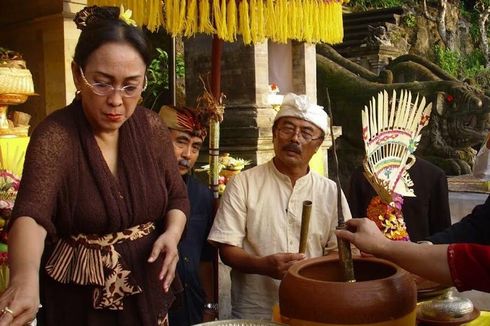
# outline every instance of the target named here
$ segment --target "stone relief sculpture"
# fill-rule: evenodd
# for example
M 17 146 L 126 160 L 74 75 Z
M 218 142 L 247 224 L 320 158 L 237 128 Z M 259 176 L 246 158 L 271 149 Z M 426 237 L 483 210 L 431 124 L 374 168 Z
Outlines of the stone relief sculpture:
M 329 45 L 317 45 L 317 67 L 318 101 L 320 105 L 325 105 L 327 87 L 330 94 L 335 124 L 343 126 L 343 137 L 339 138 L 339 152 L 342 178 L 345 182 L 353 169 L 362 163 L 363 149 L 361 134 L 361 110 L 371 97 L 382 90 L 406 89 L 424 96 L 432 103 L 433 108 L 429 124 L 423 131 L 417 154 L 423 157 L 444 169 L 449 176 L 470 173 L 475 152 L 471 147 L 482 142 L 490 125 L 490 97 L 468 83 L 457 80 L 432 63 L 420 57 L 412 55 L 405 55 L 396 59 L 377 75 L 357 64 L 343 57 Z
M 389 38 L 387 30 L 385 26 L 374 26 L 368 25 L 368 35 L 365 40 L 365 45 L 369 48 L 375 49 L 379 47 L 381 45 L 387 46 L 391 46 L 392 44 Z

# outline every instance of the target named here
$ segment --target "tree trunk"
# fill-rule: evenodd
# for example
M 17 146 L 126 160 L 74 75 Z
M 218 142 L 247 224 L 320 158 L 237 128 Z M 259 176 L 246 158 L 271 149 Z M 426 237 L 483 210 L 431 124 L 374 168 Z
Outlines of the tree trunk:
M 448 38 L 448 34 L 446 28 L 446 24 L 445 20 L 447 7 L 447 0 L 439 0 L 438 16 L 434 17 L 428 12 L 427 5 L 427 0 L 423 0 L 423 4 L 424 16 L 429 20 L 437 24 L 437 29 L 440 37 L 446 47 L 452 50 L 453 46 L 452 42 Z
M 490 8 L 485 6 L 484 2 L 480 2 L 478 8 L 479 13 L 480 11 L 478 25 L 479 25 L 480 35 L 481 49 L 483 53 L 485 61 L 485 67 L 488 68 L 490 67 L 489 48 L 487 34 L 487 24 L 490 13 Z

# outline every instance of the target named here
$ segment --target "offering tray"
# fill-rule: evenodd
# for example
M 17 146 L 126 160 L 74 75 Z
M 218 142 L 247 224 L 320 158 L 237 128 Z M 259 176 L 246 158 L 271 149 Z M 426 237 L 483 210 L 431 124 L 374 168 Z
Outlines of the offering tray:
M 29 94 L 0 94 L 0 106 L 4 105 L 8 106 L 9 105 L 14 105 L 21 104 L 25 102 L 29 96 L 34 96 L 39 94 L 33 93 Z

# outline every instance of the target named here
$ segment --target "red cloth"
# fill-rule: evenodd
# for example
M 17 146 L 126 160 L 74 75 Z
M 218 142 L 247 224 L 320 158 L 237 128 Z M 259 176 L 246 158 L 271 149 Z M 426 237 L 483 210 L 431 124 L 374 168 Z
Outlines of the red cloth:
M 490 246 L 474 244 L 451 244 L 448 248 L 447 255 L 451 276 L 455 285 L 459 291 L 464 291 L 472 289 L 486 292 L 490 292 Z

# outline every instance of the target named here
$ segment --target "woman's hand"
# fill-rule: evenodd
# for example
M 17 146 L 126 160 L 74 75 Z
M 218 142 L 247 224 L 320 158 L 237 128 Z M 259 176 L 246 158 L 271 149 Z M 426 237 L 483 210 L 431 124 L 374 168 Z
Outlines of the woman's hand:
M 159 279 L 163 281 L 163 288 L 166 293 L 169 289 L 172 282 L 175 277 L 176 266 L 179 259 L 177 246 L 180 239 L 181 234 L 167 230 L 156 240 L 153 246 L 148 262 L 153 263 L 160 255 L 164 255 L 163 265 L 161 271 L 159 275 Z
M 8 288 L 5 290 L 0 298 L 0 326 L 9 325 L 16 325 L 20 326 L 29 325 L 36 317 L 36 315 L 40 307 L 39 292 L 39 281 L 37 272 L 23 277 L 18 276 L 12 280 Z
M 0 326 L 10 325 L 23 326 L 35 319 L 39 306 L 39 273 L 41 256 L 44 249 L 44 242 L 46 235 L 46 230 L 33 219 L 27 216 L 23 216 L 16 219 L 9 232 L 9 258 L 10 280 L 9 286 L 0 297 Z
M 391 242 L 386 238 L 373 221 L 366 218 L 356 218 L 346 221 L 349 230 L 355 229 L 355 232 L 351 232 L 347 230 L 339 230 L 335 231 L 337 236 L 346 240 L 355 245 L 362 252 L 375 255 L 381 254 L 384 250 Z

